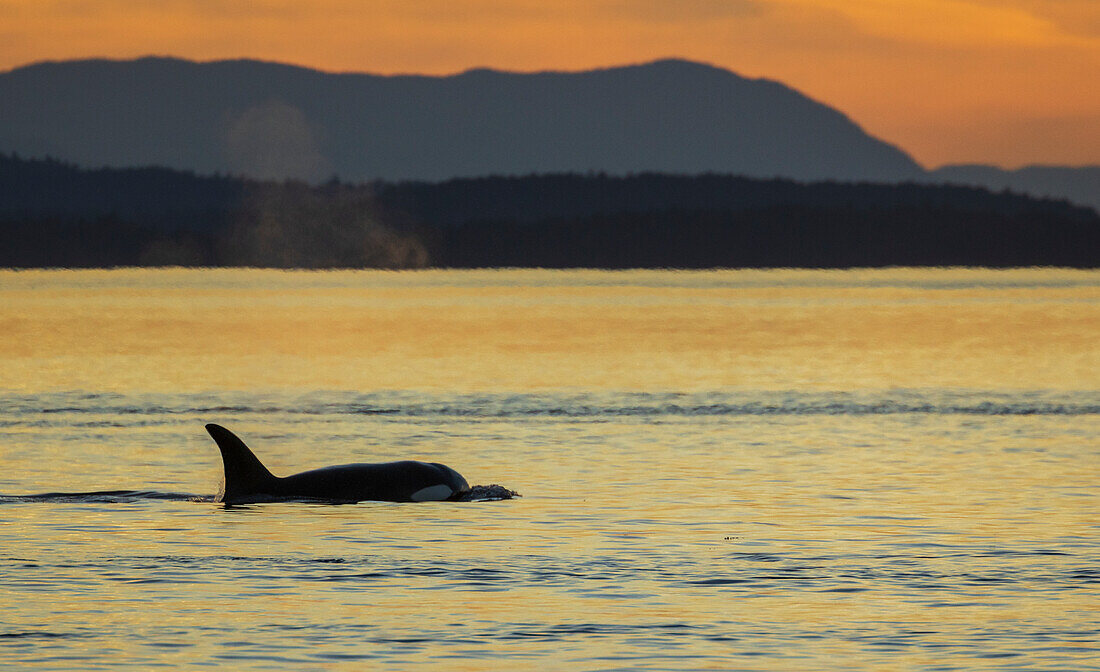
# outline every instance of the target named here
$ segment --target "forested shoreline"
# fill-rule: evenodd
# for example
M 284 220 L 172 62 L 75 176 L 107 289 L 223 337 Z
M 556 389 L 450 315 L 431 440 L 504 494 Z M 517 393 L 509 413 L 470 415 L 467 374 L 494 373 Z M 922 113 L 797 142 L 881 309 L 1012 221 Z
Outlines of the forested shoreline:
M 297 182 L 263 182 L 223 175 L 203 176 L 160 168 L 86 170 L 57 161 L 0 156 L 0 267 L 253 266 L 284 268 L 567 267 L 638 268 L 939 266 L 943 265 L 1100 267 L 1100 214 L 1064 201 L 950 185 L 846 183 L 751 179 L 737 176 L 645 174 L 617 177 L 600 174 L 501 176 L 432 182 L 342 184 L 337 178 L 317 187 Z

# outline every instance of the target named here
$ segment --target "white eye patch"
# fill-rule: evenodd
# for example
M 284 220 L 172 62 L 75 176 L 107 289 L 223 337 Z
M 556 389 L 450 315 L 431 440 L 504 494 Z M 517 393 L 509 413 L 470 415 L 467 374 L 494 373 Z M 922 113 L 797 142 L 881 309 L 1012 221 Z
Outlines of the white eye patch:
M 413 502 L 430 501 L 440 501 L 445 500 L 453 494 L 453 490 L 448 486 L 444 484 L 439 484 L 423 488 L 413 493 L 410 498 Z

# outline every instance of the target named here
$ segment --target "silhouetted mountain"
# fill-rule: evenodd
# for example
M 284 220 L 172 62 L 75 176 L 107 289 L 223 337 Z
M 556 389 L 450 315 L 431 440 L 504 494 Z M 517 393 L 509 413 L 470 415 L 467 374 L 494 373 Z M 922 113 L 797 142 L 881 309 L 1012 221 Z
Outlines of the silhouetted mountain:
M 726 70 L 679 59 L 576 73 L 547 72 L 520 74 L 480 69 L 448 77 L 330 74 L 298 67 L 246 60 L 203 63 L 164 58 L 145 58 L 134 61 L 97 60 L 41 63 L 0 74 L 0 151 L 55 157 L 84 165 L 121 167 L 157 165 L 206 173 L 226 172 L 268 179 L 296 178 L 317 181 L 338 173 L 343 179 L 432 180 L 478 175 L 600 171 L 616 174 L 650 171 L 691 174 L 713 172 L 800 179 L 896 181 L 918 177 L 922 169 L 901 150 L 867 135 L 846 116 L 775 81 L 744 78 Z
M 721 267 L 937 265 L 1019 266 L 1024 265 L 1100 266 L 1100 214 L 1066 202 L 958 186 L 813 183 L 714 175 L 695 176 L 644 174 L 624 177 L 567 174 L 457 179 L 435 184 L 422 182 L 308 185 L 300 182 L 264 182 L 228 177 L 204 177 L 159 168 L 83 170 L 63 163 L 0 156 L 0 267 L 150 265 L 393 268 L 511 266 L 578 267 Z
M 1008 170 L 982 165 L 950 165 L 928 172 L 930 181 L 983 187 L 999 191 L 1007 189 L 1041 197 L 1064 198 L 1083 205 L 1087 205 L 1100 210 L 1100 165 L 1079 167 L 1051 166 L 1030 166 L 1014 170 Z

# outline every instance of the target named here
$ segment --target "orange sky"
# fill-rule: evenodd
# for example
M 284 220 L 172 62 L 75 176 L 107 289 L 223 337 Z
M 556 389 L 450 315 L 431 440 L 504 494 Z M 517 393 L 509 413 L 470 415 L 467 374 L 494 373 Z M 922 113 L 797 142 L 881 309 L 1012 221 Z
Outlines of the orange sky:
M 871 133 L 900 146 L 930 168 L 948 162 L 994 163 L 1010 167 L 1031 163 L 1100 163 L 1100 0 L 360 0 L 0 0 L 0 69 L 36 61 L 102 56 L 120 59 L 158 53 L 202 60 L 249 57 L 295 63 L 327 70 L 384 73 L 450 73 L 481 65 L 510 70 L 583 69 L 677 56 L 709 62 L 746 75 L 780 80 L 845 112 Z

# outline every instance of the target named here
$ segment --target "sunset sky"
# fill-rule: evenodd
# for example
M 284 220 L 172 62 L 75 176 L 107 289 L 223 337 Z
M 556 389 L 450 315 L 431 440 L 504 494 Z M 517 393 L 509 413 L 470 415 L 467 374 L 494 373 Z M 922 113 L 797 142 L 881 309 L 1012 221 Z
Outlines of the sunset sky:
M 0 0 L 0 70 L 38 61 L 93 57 L 127 58 L 155 54 L 206 60 L 247 57 L 294 63 L 330 71 L 448 74 L 479 66 L 510 70 L 576 70 L 677 56 L 716 64 L 747 76 L 777 79 L 843 111 L 874 135 L 901 146 L 927 167 L 964 162 L 991 163 L 1012 167 L 1031 163 L 1100 164 L 1100 0 L 428 0 Z

